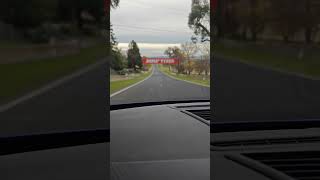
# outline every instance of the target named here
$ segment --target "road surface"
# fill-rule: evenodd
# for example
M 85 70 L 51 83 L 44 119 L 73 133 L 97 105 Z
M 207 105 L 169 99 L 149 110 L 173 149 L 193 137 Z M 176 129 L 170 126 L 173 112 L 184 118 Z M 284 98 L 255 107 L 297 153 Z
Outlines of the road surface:
M 112 104 L 126 103 L 148 101 L 208 99 L 211 94 L 211 104 L 214 111 L 214 121 L 257 120 L 289 120 L 305 118 L 320 118 L 320 82 L 315 80 L 310 80 L 286 74 L 254 67 L 239 63 L 215 58 L 214 63 L 212 76 L 214 84 L 212 88 L 213 93 L 210 94 L 210 88 L 197 85 L 173 79 L 165 75 L 155 68 L 151 77 L 143 82 L 115 96 L 110 99 Z M 35 97 L 16 106 L 4 112 L 0 113 L 0 137 L 6 136 L 53 131 L 60 131 L 86 129 L 101 128 L 109 127 L 108 114 L 108 94 L 107 65 L 103 65 L 45 93 Z
M 153 70 L 152 76 L 141 83 L 117 95 L 113 96 L 110 100 L 111 104 L 126 104 L 131 103 L 150 102 L 184 100 L 206 100 L 210 99 L 210 88 L 174 79 L 164 74 L 160 71 L 156 65 L 154 65 Z
M 31 99 L 24 102 L 4 112 L 0 113 L 0 137 L 25 134 L 46 133 L 52 131 L 61 131 L 102 128 L 109 128 L 108 113 L 108 93 L 107 64 L 103 64 L 98 67 L 59 86 Z
M 293 75 L 260 68 L 233 61 L 226 60 L 219 58 L 214 59 L 213 74 L 213 81 L 214 83 L 212 96 L 212 106 L 215 113 L 214 115 L 215 121 L 248 121 L 271 120 L 283 120 L 306 119 L 320 118 L 320 81 L 307 79 Z

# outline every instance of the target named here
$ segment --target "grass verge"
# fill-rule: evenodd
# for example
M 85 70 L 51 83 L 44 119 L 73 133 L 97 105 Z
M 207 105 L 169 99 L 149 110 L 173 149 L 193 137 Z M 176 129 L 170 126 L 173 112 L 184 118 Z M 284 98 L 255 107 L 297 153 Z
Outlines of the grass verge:
M 162 65 L 159 65 L 159 69 L 165 74 L 171 77 L 181 80 L 188 81 L 188 82 L 204 86 L 210 87 L 210 76 L 200 75 L 194 75 L 196 74 L 189 75 L 181 74 L 177 74 L 173 72 L 170 72 L 168 68 Z
M 114 81 L 110 82 L 110 95 L 125 88 L 138 82 L 143 80 L 149 76 L 151 74 L 152 70 L 151 68 L 148 72 L 142 73 L 138 76 L 131 79 L 125 80 Z
M 98 45 L 93 47 L 82 49 L 81 52 L 75 55 L 69 55 L 61 57 L 49 58 L 25 62 L 9 64 L 0 64 L 0 80 L 1 84 L 0 95 L 0 104 L 2 104 L 24 94 L 24 93 L 40 87 L 45 84 L 49 82 L 60 78 L 71 73 L 72 72 L 88 65 L 96 62 L 107 55 L 107 51 L 105 45 Z
M 245 63 L 252 64 L 273 69 L 284 72 L 296 73 L 307 77 L 316 78 L 320 78 L 320 67 L 319 69 L 320 63 L 320 53 L 316 53 L 311 55 L 307 54 L 301 59 L 298 58 L 298 56 L 288 56 L 277 54 L 265 52 L 261 50 L 253 49 L 246 47 L 239 47 L 235 48 L 225 47 L 221 45 L 214 46 L 214 53 L 218 55 Z

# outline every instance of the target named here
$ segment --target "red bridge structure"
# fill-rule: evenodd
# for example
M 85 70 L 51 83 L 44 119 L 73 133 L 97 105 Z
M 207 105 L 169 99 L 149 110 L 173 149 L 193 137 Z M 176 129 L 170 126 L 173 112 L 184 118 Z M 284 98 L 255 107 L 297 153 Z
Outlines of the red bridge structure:
M 153 58 L 149 58 L 145 57 L 142 60 L 144 65 L 145 64 L 179 64 L 179 60 L 176 58 L 157 58 L 159 57 Z

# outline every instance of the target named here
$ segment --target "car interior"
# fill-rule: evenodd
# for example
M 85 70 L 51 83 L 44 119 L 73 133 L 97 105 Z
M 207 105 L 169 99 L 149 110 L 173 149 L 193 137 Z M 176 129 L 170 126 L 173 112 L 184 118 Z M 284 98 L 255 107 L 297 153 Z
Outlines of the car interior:
M 319 122 L 315 120 L 303 120 L 299 121 L 294 121 L 254 122 L 242 122 L 223 124 L 215 123 L 211 124 L 211 177 L 214 179 L 253 179 L 257 180 L 272 179 L 277 180 L 302 179 L 318 179 L 320 170 L 318 165 L 318 161 L 320 149 L 319 142 L 320 138 L 319 129 Z M 228 172 L 232 169 L 232 174 Z
M 110 121 L 111 133 L 110 139 L 111 141 L 110 151 L 111 167 L 111 175 L 112 179 L 167 179 L 210 179 L 210 154 L 209 149 L 210 133 L 210 101 L 204 102 L 191 101 L 187 103 L 183 102 L 178 103 L 169 102 L 158 105 L 152 105 L 152 103 L 146 103 L 145 106 L 135 107 L 121 109 L 118 107 L 110 112 L 111 122 Z

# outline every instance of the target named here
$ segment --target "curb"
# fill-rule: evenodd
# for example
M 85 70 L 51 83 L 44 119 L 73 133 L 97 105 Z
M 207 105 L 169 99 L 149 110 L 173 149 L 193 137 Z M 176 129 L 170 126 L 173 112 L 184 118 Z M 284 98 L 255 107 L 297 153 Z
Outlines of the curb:
M 115 96 L 133 87 L 140 84 L 141 83 L 145 81 L 151 77 L 153 75 L 154 71 L 154 67 L 151 68 L 153 68 L 152 72 L 149 76 L 142 80 L 134 84 L 120 90 L 110 95 L 110 98 Z
M 46 92 L 63 84 L 69 81 L 86 73 L 107 62 L 107 58 L 103 58 L 105 59 L 100 60 L 97 62 L 81 69 L 71 74 L 65 76 L 59 79 L 47 84 L 40 88 L 32 91 L 21 97 L 19 97 L 16 99 L 10 102 L 3 105 L 0 105 L 0 113 L 4 112 L 14 107 L 19 104 L 24 102 L 32 98 L 40 95 Z

